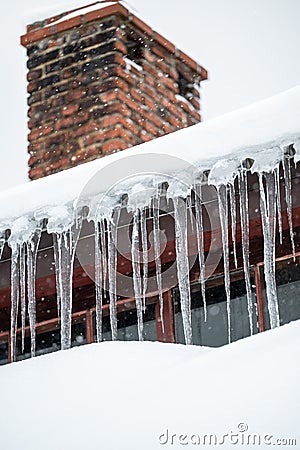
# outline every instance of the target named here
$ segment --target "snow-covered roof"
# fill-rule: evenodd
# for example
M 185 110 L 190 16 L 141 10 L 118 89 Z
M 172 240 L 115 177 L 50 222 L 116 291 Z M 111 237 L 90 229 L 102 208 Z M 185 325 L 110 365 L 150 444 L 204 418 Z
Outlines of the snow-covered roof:
M 1 443 L 3 449 L 42 450 L 59 449 L 87 450 L 110 449 L 151 450 L 165 448 L 215 448 L 214 442 L 204 441 L 204 435 L 217 437 L 217 448 L 274 448 L 279 439 L 295 439 L 294 444 L 281 441 L 285 448 L 296 448 L 300 439 L 299 418 L 300 393 L 299 388 L 299 349 L 300 321 L 237 342 L 217 349 L 161 343 L 141 342 L 107 342 L 79 347 L 63 352 L 59 352 L 8 365 L 0 368 L 1 398 Z M 188 435 L 184 439 L 190 445 L 182 445 L 179 435 Z
M 0 193 L 0 221 L 2 228 L 9 227 L 9 223 L 14 219 L 23 215 L 30 215 L 42 208 L 65 205 L 75 202 L 88 182 L 98 171 L 106 168 L 118 161 L 125 162 L 128 157 L 143 157 L 146 165 L 150 154 L 156 165 L 156 172 L 171 175 L 181 169 L 181 161 L 195 166 L 200 170 L 210 170 L 210 182 L 216 184 L 230 180 L 243 159 L 250 158 L 255 161 L 253 166 L 256 171 L 268 171 L 273 169 L 281 159 L 284 151 L 284 147 L 293 144 L 296 151 L 295 160 L 300 159 L 300 85 L 273 97 L 216 118 L 170 134 L 125 150 L 35 181 L 29 182 Z M 103 177 L 97 188 L 102 193 L 107 191 L 114 182 L 114 175 Z M 166 155 L 179 162 L 174 165 L 164 164 L 164 159 L 160 155 Z

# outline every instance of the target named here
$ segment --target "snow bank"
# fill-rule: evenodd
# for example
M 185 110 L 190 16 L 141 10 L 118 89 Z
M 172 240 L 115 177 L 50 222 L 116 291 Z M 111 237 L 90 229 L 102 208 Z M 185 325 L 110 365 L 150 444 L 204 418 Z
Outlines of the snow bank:
M 94 344 L 0 367 L 1 399 L 1 416 L 0 425 L 1 447 L 6 450 L 41 450 L 60 449 L 111 450 L 115 449 L 142 450 L 165 448 L 180 449 L 179 434 L 186 434 L 190 444 L 185 448 L 196 448 L 191 443 L 192 435 L 215 434 L 218 439 L 218 448 L 244 448 L 241 439 L 255 433 L 268 442 L 254 448 L 268 448 L 278 439 L 293 438 L 300 442 L 299 423 L 300 392 L 298 387 L 300 374 L 299 355 L 300 325 L 300 321 L 248 338 L 218 349 L 211 349 L 171 344 L 128 342 L 110 342 Z M 225 438 L 225 445 L 220 445 L 222 435 L 231 432 L 240 439 L 238 445 L 230 444 L 229 438 Z M 173 445 L 166 443 L 167 429 L 169 436 L 173 434 Z M 199 445 L 200 448 L 212 448 L 212 445 Z
M 240 161 L 249 157 L 257 161 L 257 167 L 261 169 L 270 169 L 280 157 L 276 149 L 275 162 L 273 149 L 294 143 L 297 151 L 296 159 L 300 157 L 300 85 L 271 98 L 217 118 L 187 128 L 126 150 L 32 182 L 21 185 L 0 193 L 0 202 L 1 206 L 0 219 L 3 228 L 10 226 L 11 220 L 25 214 L 29 214 L 38 209 L 47 206 L 56 206 L 74 202 L 86 184 L 98 171 L 119 160 L 123 161 L 130 156 L 153 154 L 157 156 L 157 171 L 166 171 L 166 167 L 160 167 L 161 154 L 181 159 L 196 166 L 201 170 L 222 167 L 211 181 L 217 184 L 231 177 Z M 111 186 L 111 181 L 109 177 L 101 182 L 100 192 L 106 192 Z

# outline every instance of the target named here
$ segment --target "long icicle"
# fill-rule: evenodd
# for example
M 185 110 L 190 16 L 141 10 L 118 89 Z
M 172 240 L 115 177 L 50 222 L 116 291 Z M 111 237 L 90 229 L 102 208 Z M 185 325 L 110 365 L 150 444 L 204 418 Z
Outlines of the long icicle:
M 238 175 L 239 188 L 240 208 L 241 229 L 242 241 L 242 246 L 243 264 L 245 279 L 246 289 L 247 303 L 249 323 L 250 333 L 252 336 L 253 332 L 253 306 L 251 286 L 250 272 L 249 249 L 249 217 L 248 194 L 247 171 L 242 167 Z
M 106 298 L 107 282 L 107 255 L 106 234 L 106 230 L 105 219 L 102 219 L 99 224 L 100 226 L 100 241 L 101 247 L 100 251 L 101 251 L 102 262 L 103 278 L 102 283 L 103 281 L 103 288 L 104 290 L 103 297 Z
M 237 268 L 237 261 L 236 240 L 236 197 L 235 192 L 234 181 L 233 183 L 229 183 L 229 195 L 230 201 L 231 221 L 231 229 L 233 248 L 233 254 L 234 258 L 235 268 Z
M 26 244 L 24 243 L 20 245 L 20 253 L 19 258 L 20 258 L 19 262 L 20 264 L 19 268 L 20 272 L 20 296 L 21 318 L 21 352 L 24 353 L 25 330 L 26 308 Z
M 174 206 L 175 230 L 176 260 L 178 278 L 182 315 L 185 341 L 186 344 L 192 344 L 191 308 L 190 282 L 189 279 L 189 266 L 187 242 L 187 209 L 182 204 L 183 200 L 177 197 L 173 199 Z
M 275 272 L 275 237 L 276 213 L 275 184 L 275 177 L 273 173 L 259 173 L 260 201 L 260 206 L 261 212 L 264 243 L 264 272 L 266 287 L 266 292 L 271 329 L 277 327 L 280 325 L 278 305 Z M 264 186 L 264 178 L 266 185 L 266 190 Z
M 133 278 L 133 282 L 135 298 L 137 312 L 138 328 L 138 333 L 139 341 L 143 341 L 143 316 L 142 293 L 142 283 L 140 263 L 140 234 L 139 230 L 140 220 L 140 213 L 139 209 L 136 209 L 133 215 L 133 224 L 132 239 L 131 252 L 132 260 Z
M 36 352 L 36 334 L 35 330 L 36 326 L 36 293 L 35 287 L 36 269 L 37 253 L 39 245 L 42 230 L 40 225 L 38 226 L 34 234 L 30 240 L 26 243 L 27 259 L 27 269 L 28 307 L 28 313 L 30 330 L 31 344 L 31 356 L 34 357 Z
M 117 290 L 116 282 L 117 260 L 117 228 L 119 220 L 120 211 L 119 207 L 112 215 L 111 219 L 108 223 L 108 277 L 110 300 L 110 319 L 112 338 L 113 341 L 117 339 L 117 299 L 116 288 Z
M 280 181 L 279 165 L 274 169 L 275 181 L 275 191 L 277 206 L 277 213 L 278 225 L 279 233 L 280 243 L 282 246 L 283 240 L 282 221 L 281 201 Z
M 10 342 L 11 352 L 11 360 L 13 363 L 16 359 L 16 343 L 17 323 L 18 315 L 19 299 L 20 295 L 19 288 L 20 281 L 19 270 L 20 246 L 19 244 L 15 244 L 12 246 L 11 265 L 11 334 L 10 338 L 11 338 Z
M 147 290 L 148 274 L 148 242 L 147 229 L 146 212 L 146 208 L 141 209 L 141 229 L 142 251 L 143 273 L 143 284 L 142 291 L 143 309 L 145 313 L 146 305 L 146 294 Z
M 192 232 L 194 232 L 194 222 L 193 207 L 191 194 L 187 196 L 186 200 L 187 208 L 189 212 L 189 215 L 191 227 Z
M 156 270 L 156 276 L 158 292 L 160 308 L 160 316 L 163 335 L 164 333 L 163 305 L 162 284 L 161 268 L 160 249 L 160 233 L 159 216 L 160 194 L 158 190 L 156 195 L 153 199 L 153 233 L 154 247 L 154 251 Z
M 232 342 L 231 341 L 231 326 L 230 303 L 230 283 L 229 260 L 229 252 L 228 229 L 228 209 L 227 186 L 222 184 L 218 188 L 218 198 L 220 221 L 221 225 L 222 239 L 223 254 L 224 274 L 225 285 L 226 299 L 227 310 L 228 334 L 228 343 Z
M 81 223 L 77 223 L 73 226 L 59 233 L 54 233 L 54 238 L 53 238 L 55 261 L 57 295 L 58 305 L 60 305 L 61 327 L 61 349 L 64 350 L 71 348 L 71 335 L 72 313 L 72 289 L 73 267 L 76 246 L 79 236 L 81 225 Z
M 100 223 L 95 219 L 95 280 L 96 302 L 96 329 L 97 341 L 98 343 L 102 341 L 102 315 L 103 293 L 102 287 L 103 279 L 102 256 L 101 252 L 100 229 Z
M 205 277 L 205 261 L 204 236 L 203 217 L 202 198 L 201 193 L 202 195 L 201 183 L 194 185 L 195 199 L 196 224 L 197 238 L 198 253 L 199 263 L 199 278 L 204 308 L 204 317 L 205 323 L 207 320 L 207 304 L 206 300 Z
M 5 242 L 6 241 L 5 238 L 5 232 L 1 232 L 0 235 L 0 259 L 1 261 L 3 250 L 4 250 Z
M 292 208 L 291 182 L 291 173 L 290 160 L 287 156 L 283 160 L 283 167 L 285 183 L 285 191 L 286 197 L 287 213 L 290 233 L 290 237 L 292 249 L 292 253 L 295 261 L 295 247 L 293 229 Z

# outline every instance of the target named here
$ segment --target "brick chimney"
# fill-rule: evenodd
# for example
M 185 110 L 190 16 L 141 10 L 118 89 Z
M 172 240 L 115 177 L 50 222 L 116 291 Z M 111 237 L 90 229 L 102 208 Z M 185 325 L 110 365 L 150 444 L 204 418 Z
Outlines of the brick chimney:
M 29 123 L 28 148 L 29 156 L 29 179 L 36 179 L 129 147 L 194 124 L 201 120 L 199 87 L 201 81 L 207 79 L 207 71 L 162 36 L 154 31 L 119 2 L 96 3 L 87 7 L 70 11 L 27 27 L 27 33 L 21 37 L 21 44 L 27 48 Z

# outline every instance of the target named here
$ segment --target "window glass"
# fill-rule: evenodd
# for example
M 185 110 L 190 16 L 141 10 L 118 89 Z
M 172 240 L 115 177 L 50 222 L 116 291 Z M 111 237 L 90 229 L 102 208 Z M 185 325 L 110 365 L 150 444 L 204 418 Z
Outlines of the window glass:
M 131 310 L 119 312 L 117 316 L 117 339 L 123 341 L 127 341 L 138 340 L 137 318 L 137 314 L 136 309 L 131 309 Z M 144 325 L 143 330 L 143 334 L 144 340 L 153 341 L 157 341 L 156 327 L 155 312 L 155 308 L 156 304 L 151 304 L 146 306 L 145 312 L 143 316 L 143 321 Z M 103 333 L 102 335 L 103 341 L 111 341 L 111 331 L 109 315 L 108 317 L 107 315 L 103 317 Z M 95 324 L 95 314 L 94 317 L 94 329 L 96 329 Z M 97 336 L 94 336 L 95 341 Z
M 209 280 L 206 287 L 207 320 L 205 322 L 203 301 L 199 284 L 193 285 L 191 289 L 192 323 L 193 341 L 194 345 L 217 347 L 227 344 L 228 340 L 227 307 L 225 290 L 222 277 L 214 280 Z M 235 341 L 241 339 L 250 335 L 250 331 L 247 302 L 245 282 L 243 276 L 239 279 L 231 282 L 231 297 L 230 306 L 231 328 L 231 341 Z M 173 293 L 175 324 L 175 332 L 176 342 L 181 343 L 185 342 L 184 337 L 182 317 L 180 303 L 180 297 L 177 288 Z M 254 292 L 253 295 L 253 323 L 254 333 L 258 333 L 257 322 L 257 313 Z
M 8 342 L 1 342 L 0 340 L 0 365 L 3 365 L 8 363 Z
M 37 329 L 36 340 L 36 356 L 49 353 L 54 352 L 61 349 L 61 342 L 60 328 L 58 328 L 53 325 L 54 329 L 40 332 Z M 81 318 L 80 320 L 76 319 L 72 325 L 71 332 L 71 343 L 72 347 L 81 345 L 86 343 L 86 329 L 85 318 Z M 26 333 L 24 345 L 24 351 L 22 354 L 21 339 L 21 335 L 22 334 L 18 333 L 17 340 L 17 360 L 23 360 L 31 357 L 31 345 L 29 333 Z

